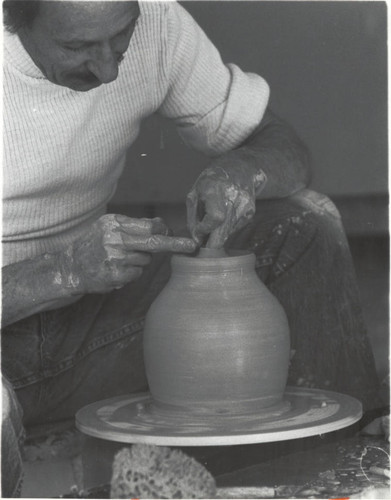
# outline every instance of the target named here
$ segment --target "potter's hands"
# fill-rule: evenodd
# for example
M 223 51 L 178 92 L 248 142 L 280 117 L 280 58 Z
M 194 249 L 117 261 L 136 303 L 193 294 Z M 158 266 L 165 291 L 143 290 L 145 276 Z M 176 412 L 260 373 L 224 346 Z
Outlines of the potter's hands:
M 148 219 L 137 219 L 124 216 L 110 214 L 102 217 L 92 225 L 85 235 L 74 243 L 68 258 L 69 280 L 69 286 L 75 285 L 75 293 L 104 293 L 118 288 L 138 278 L 142 273 L 143 267 L 149 265 L 151 258 L 151 253 L 166 252 L 193 253 L 196 248 L 196 244 L 192 239 L 169 236 L 170 230 L 160 218 Z
M 2 326 L 6 326 L 31 315 L 69 305 L 88 293 L 104 293 L 120 287 L 139 277 L 143 269 L 150 261 L 152 252 L 195 252 L 196 244 L 191 238 L 170 237 L 168 228 L 161 219 L 133 219 L 120 215 L 105 215 L 90 226 L 83 236 L 61 251 L 43 254 L 2 267 L 3 306 L 2 311 Z
M 188 227 L 195 241 L 211 248 L 221 248 L 232 233 L 245 226 L 251 219 L 255 212 L 255 206 L 256 194 L 260 192 L 266 183 L 266 177 L 264 173 L 249 166 L 239 149 L 216 160 L 205 170 L 201 174 L 188 195 L 187 200 Z M 208 240 L 205 245 L 205 239 L 209 235 Z

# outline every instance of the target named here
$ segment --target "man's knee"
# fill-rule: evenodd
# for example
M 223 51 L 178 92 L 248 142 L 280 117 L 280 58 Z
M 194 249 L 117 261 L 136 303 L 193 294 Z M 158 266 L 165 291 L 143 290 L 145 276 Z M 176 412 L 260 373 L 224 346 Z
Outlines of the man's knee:
M 312 190 L 304 189 L 291 196 L 292 203 L 295 204 L 302 209 L 317 216 L 335 218 L 339 222 L 341 221 L 341 217 L 339 212 L 335 204 L 331 201 L 329 197 L 325 195 Z
M 308 189 L 304 189 L 286 198 L 266 200 L 260 200 L 257 204 L 257 213 L 256 217 L 261 221 L 281 219 L 295 222 L 300 218 L 304 218 L 308 220 L 313 219 L 321 223 L 324 221 L 334 223 L 339 226 L 341 225 L 341 217 L 337 208 L 333 202 L 325 195 Z
M 325 239 L 330 245 L 334 240 L 338 242 L 344 240 L 344 232 L 341 217 L 335 205 L 327 196 L 308 189 L 304 189 L 289 197 L 279 199 L 259 200 L 257 204 L 257 209 L 253 222 L 231 240 L 235 248 L 239 242 L 242 248 L 246 240 L 252 240 L 258 246 L 262 247 L 264 243 L 271 239 L 286 243 L 287 236 L 304 244 L 309 241 Z
M 327 196 L 305 189 L 287 198 L 258 201 L 257 212 L 251 224 L 245 228 L 229 242 L 227 246 L 248 250 L 256 254 L 257 260 L 257 268 L 263 281 L 269 283 L 284 274 L 299 262 L 306 262 L 306 266 L 329 266 L 337 254 L 342 257 L 348 248 L 346 238 L 338 210 Z
M 295 246 L 301 247 L 310 243 L 319 242 L 328 246 L 341 245 L 346 245 L 346 238 L 340 214 L 334 203 L 325 195 L 308 189 L 304 189 L 289 197 L 278 200 L 266 200 L 259 203 L 253 225 L 257 240 L 277 237 L 283 243 L 286 239 L 295 241 Z

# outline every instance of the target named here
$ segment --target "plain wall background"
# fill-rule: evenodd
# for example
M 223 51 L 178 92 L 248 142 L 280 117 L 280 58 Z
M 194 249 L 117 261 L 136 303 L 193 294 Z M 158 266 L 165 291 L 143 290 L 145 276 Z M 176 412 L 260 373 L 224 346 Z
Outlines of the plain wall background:
M 311 2 L 281 1 L 181 1 L 220 50 L 224 62 L 234 62 L 246 70 L 261 74 L 271 86 L 271 108 L 292 124 L 311 150 L 313 177 L 311 187 L 330 195 L 383 195 L 387 193 L 387 7 L 385 2 L 329 1 Z M 171 124 L 154 117 L 145 122 L 138 139 L 129 152 L 128 167 L 122 178 L 113 202 L 120 203 L 182 202 L 200 170 L 206 166 L 209 160 L 182 145 Z

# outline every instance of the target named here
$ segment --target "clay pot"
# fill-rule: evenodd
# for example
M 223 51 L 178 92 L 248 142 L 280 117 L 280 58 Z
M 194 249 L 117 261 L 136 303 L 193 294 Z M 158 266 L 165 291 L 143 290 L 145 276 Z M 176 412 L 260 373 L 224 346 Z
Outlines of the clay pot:
M 172 257 L 172 272 L 169 282 L 153 303 L 147 315 L 144 334 L 144 352 L 147 377 L 153 401 L 159 405 L 173 405 L 191 412 L 248 413 L 280 403 L 286 386 L 290 348 L 288 323 L 281 305 L 260 280 L 255 271 L 255 256 L 250 254 L 223 257 L 193 257 L 178 255 Z

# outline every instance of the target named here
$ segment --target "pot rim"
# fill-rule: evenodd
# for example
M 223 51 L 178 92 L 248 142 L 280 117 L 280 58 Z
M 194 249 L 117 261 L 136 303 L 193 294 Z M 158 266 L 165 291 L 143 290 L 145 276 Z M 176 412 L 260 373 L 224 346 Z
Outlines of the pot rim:
M 229 254 L 217 257 L 192 256 L 181 254 L 176 254 L 172 256 L 171 261 L 172 267 L 174 271 L 186 270 L 186 272 L 195 271 L 219 270 L 238 270 L 242 268 L 255 268 L 255 263 L 256 259 L 255 254 L 247 251 L 239 250 L 229 250 Z

